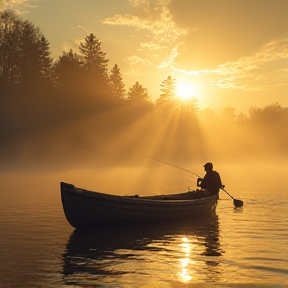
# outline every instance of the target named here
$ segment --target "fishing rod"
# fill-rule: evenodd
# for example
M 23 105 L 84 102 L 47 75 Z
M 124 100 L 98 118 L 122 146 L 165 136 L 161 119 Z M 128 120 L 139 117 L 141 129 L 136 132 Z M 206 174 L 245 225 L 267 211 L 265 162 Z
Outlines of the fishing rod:
M 202 177 L 191 171 L 181 167 L 175 165 L 158 159 L 148 156 L 141 156 L 144 158 L 148 158 L 165 164 L 179 169 L 195 175 L 196 177 L 197 175 L 200 179 Z M 236 199 L 225 190 L 223 185 L 223 187 L 220 187 L 220 189 L 224 191 L 228 196 L 232 198 L 233 202 L 235 207 L 242 207 L 244 203 L 243 202 L 242 200 Z
M 152 157 L 147 156 L 143 156 L 141 157 L 146 158 L 152 159 L 154 160 L 168 165 L 182 170 L 193 174 L 198 177 L 201 178 L 199 175 L 193 172 L 183 168 L 170 163 L 166 162 L 163 161 Z

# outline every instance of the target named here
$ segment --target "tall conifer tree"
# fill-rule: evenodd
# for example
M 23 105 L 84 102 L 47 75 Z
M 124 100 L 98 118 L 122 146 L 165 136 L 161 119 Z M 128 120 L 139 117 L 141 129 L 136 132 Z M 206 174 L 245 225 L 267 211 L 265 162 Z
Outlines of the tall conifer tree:
M 173 100 L 174 96 L 175 98 L 176 85 L 176 81 L 170 76 L 168 76 L 167 79 L 163 80 L 160 86 L 161 86 L 160 91 L 162 92 L 157 100 L 157 103 L 160 104 Z
M 107 67 L 109 60 L 106 59 L 106 53 L 103 52 L 101 48 L 101 42 L 95 37 L 93 33 L 90 34 L 90 35 L 86 37 L 84 42 L 80 42 L 79 50 L 84 59 L 84 65 L 90 73 L 94 74 L 98 77 L 100 78 L 107 79 Z
M 115 64 L 111 71 L 110 80 L 112 95 L 113 99 L 119 104 L 124 102 L 125 98 L 125 84 L 123 83 L 122 74 L 121 74 L 117 64 Z
M 138 81 L 129 89 L 128 94 L 128 102 L 129 102 L 133 105 L 139 105 L 147 103 L 149 103 L 149 98 L 148 94 L 147 89 L 140 85 Z

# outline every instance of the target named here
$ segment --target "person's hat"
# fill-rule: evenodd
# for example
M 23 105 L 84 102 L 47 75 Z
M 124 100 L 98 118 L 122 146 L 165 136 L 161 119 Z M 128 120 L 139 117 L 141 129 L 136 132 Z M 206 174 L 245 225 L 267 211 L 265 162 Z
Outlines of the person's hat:
M 208 168 L 213 169 L 213 164 L 209 162 L 205 164 L 204 167 L 210 169 Z

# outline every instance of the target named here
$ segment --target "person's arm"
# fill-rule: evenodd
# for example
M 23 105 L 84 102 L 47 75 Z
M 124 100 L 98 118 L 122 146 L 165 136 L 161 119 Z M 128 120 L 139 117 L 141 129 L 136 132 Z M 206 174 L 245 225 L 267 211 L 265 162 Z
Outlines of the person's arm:
M 219 187 L 220 189 L 225 187 L 226 186 L 222 184 L 221 178 L 219 172 L 218 175 Z
M 200 186 L 198 187 L 201 187 L 203 189 L 209 188 L 207 187 L 208 179 L 207 173 L 202 180 L 202 178 L 199 179 L 201 179 L 200 182 Z
M 197 187 L 201 187 L 203 179 L 204 178 L 200 178 L 200 176 L 197 180 Z

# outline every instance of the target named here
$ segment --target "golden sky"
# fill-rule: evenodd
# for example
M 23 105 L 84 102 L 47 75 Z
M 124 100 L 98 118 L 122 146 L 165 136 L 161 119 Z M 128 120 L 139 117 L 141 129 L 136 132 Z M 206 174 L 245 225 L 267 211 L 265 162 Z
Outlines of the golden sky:
M 10 8 L 20 12 L 23 18 L 29 20 L 40 29 L 50 43 L 53 58 L 57 59 L 62 52 L 72 48 L 76 53 L 80 42 L 91 32 L 102 41 L 102 48 L 109 60 L 109 70 L 117 63 L 123 75 L 127 90 L 137 81 L 148 89 L 149 94 L 154 98 L 160 96 L 160 83 L 170 75 L 179 81 L 192 84 L 194 88 L 194 92 L 202 107 L 220 108 L 230 105 L 245 113 L 251 106 L 261 107 L 278 101 L 283 106 L 288 106 L 288 0 L 282 0 L 131 0 L 12 0 L 0 0 L 0 10 Z

